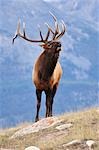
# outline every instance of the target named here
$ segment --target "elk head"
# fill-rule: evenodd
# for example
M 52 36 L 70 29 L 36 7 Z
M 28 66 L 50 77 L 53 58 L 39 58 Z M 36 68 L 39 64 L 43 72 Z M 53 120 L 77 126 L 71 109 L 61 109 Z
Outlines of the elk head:
M 59 52 L 61 49 L 61 44 L 59 40 L 64 34 L 66 30 L 65 24 L 62 20 L 61 23 L 61 30 L 60 30 L 57 19 L 51 12 L 50 13 L 53 18 L 55 22 L 55 31 L 53 31 L 53 30 L 46 22 L 45 24 L 47 25 L 48 29 L 47 33 L 45 38 L 43 38 L 42 33 L 39 27 L 40 38 L 42 39 L 38 40 L 33 40 L 29 38 L 26 36 L 25 27 L 25 23 L 23 23 L 23 33 L 20 32 L 20 19 L 18 22 L 17 29 L 14 37 L 13 38 L 13 42 L 11 43 L 14 43 L 14 41 L 18 36 L 30 42 L 41 43 L 43 44 L 39 45 L 44 48 L 44 50 L 48 52 L 49 53 L 51 53 L 53 49 L 53 52 L 59 53 Z M 51 34 L 51 38 L 52 39 L 48 40 L 51 32 L 52 36 Z

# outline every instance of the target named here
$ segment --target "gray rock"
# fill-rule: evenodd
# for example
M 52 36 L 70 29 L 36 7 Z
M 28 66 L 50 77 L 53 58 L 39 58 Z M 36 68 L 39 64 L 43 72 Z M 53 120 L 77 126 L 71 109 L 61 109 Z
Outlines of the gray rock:
M 25 150 L 41 150 L 39 148 L 34 146 L 30 146 L 30 147 L 25 148 Z
M 78 139 L 77 139 L 75 140 L 74 140 L 68 143 L 63 145 L 63 147 L 67 147 L 71 146 L 78 145 L 82 143 L 82 141 Z
M 67 129 L 73 126 L 73 124 L 71 123 L 66 123 L 68 124 L 63 124 L 59 126 L 56 127 L 56 129 L 61 130 Z
M 11 136 L 10 139 L 23 136 L 29 134 L 37 132 L 47 128 L 51 127 L 56 124 L 61 122 L 63 120 L 61 120 L 56 117 L 47 117 L 49 118 L 45 118 L 31 125 L 29 125 L 26 127 L 21 129 L 14 133 L 15 134 Z
M 86 144 L 89 148 L 90 149 L 92 149 L 96 144 L 96 142 L 92 140 L 88 140 L 87 139 Z

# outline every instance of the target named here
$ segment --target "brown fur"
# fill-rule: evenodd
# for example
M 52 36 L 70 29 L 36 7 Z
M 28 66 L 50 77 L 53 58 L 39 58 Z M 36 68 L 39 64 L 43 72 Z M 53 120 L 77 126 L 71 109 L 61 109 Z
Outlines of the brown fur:
M 34 83 L 37 89 L 43 90 L 46 89 L 46 91 L 49 87 L 50 86 L 52 90 L 55 84 L 56 85 L 57 83 L 57 86 L 62 75 L 62 69 L 60 64 L 58 61 L 55 67 L 54 71 L 49 81 L 41 81 L 38 76 L 38 71 L 40 60 L 39 58 L 41 58 L 39 57 L 36 62 L 33 70 L 32 76 L 32 80 Z M 43 54 L 39 55 L 41 56 Z
M 38 58 L 35 64 L 32 76 L 32 79 L 36 87 L 37 101 L 37 112 L 36 119 L 34 120 L 38 121 L 39 119 L 39 111 L 41 102 L 41 95 L 42 91 L 44 91 L 46 95 L 46 117 L 52 116 L 52 106 L 54 97 L 62 74 L 62 69 L 60 63 L 58 62 L 59 54 L 59 53 L 61 49 L 61 44 L 59 41 L 58 41 L 51 42 L 50 47 L 49 49 L 47 46 L 48 42 L 44 47 L 44 50 Z M 39 94 L 40 96 L 38 96 Z
M 48 30 L 45 38 L 43 38 L 41 30 L 40 29 L 40 34 L 41 40 L 33 40 L 27 37 L 25 31 L 25 24 L 23 24 L 23 32 L 24 33 L 20 32 L 20 19 L 18 22 L 17 29 L 13 38 L 12 44 L 18 36 L 25 40 L 29 41 L 30 42 L 36 42 L 42 43 L 41 46 L 44 50 L 38 58 L 35 64 L 32 76 L 32 78 L 36 87 L 37 105 L 37 111 L 35 121 L 38 121 L 39 119 L 39 111 L 41 103 L 41 97 L 42 91 L 44 91 L 46 95 L 46 117 L 52 116 L 52 109 L 54 97 L 56 93 L 57 88 L 62 74 L 62 69 L 60 63 L 58 62 L 59 54 L 61 50 L 61 44 L 58 40 L 63 36 L 66 30 L 66 29 L 65 25 L 63 21 L 61 23 L 61 31 L 59 28 L 58 21 L 57 23 L 57 19 L 50 11 L 50 13 L 53 18 L 55 22 L 55 31 L 52 30 L 50 26 L 46 23 Z M 52 36 L 52 39 L 50 40 L 48 40 L 51 32 Z

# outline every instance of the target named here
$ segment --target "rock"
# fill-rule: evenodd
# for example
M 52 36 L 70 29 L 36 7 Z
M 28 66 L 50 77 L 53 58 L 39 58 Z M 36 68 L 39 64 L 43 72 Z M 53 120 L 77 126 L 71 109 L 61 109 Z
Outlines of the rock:
M 25 150 L 41 150 L 39 148 L 34 146 L 30 146 L 30 147 L 25 148 Z
M 76 148 L 87 150 L 93 150 L 94 146 L 96 145 L 95 141 L 91 140 L 86 140 L 88 141 L 82 140 L 77 139 L 75 140 L 74 140 L 68 143 L 63 145 L 64 148 L 68 148 L 66 150 L 69 148 L 70 148 L 74 149 L 72 148 L 76 149 L 74 148 L 78 149 Z
M 21 129 L 14 133 L 15 134 L 11 136 L 10 139 L 22 136 L 29 134 L 34 133 L 47 128 L 51 127 L 56 124 L 61 122 L 63 120 L 61 120 L 56 117 L 47 117 L 49 118 L 45 118 L 33 124 Z
M 82 141 L 78 139 L 74 140 L 68 143 L 63 145 L 63 147 L 66 147 L 78 145 L 82 143 Z
M 73 126 L 73 124 L 71 123 L 66 123 L 68 124 L 63 124 L 59 126 L 56 127 L 56 129 L 61 130 L 67 129 Z
M 92 140 L 87 140 L 86 142 L 86 146 L 87 144 L 90 149 L 94 147 L 96 144 L 96 142 Z
M 65 136 L 68 136 L 68 133 L 63 131 L 63 130 L 60 131 L 55 131 L 48 133 L 47 134 L 47 135 L 42 136 L 38 139 L 41 141 L 43 142 L 41 143 L 45 143 L 49 141 L 52 141 L 53 138 L 53 140 L 57 138 L 56 137 L 59 139 L 61 139 Z

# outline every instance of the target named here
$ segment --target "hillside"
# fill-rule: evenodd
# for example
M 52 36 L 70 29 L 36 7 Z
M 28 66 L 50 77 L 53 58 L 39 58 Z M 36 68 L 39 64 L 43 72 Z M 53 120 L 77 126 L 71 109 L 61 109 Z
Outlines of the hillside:
M 50 11 L 57 17 L 58 21 L 64 20 L 66 27 L 66 33 L 61 40 L 62 45 L 63 49 L 60 56 L 59 60 L 62 66 L 63 70 L 63 75 L 61 79 L 57 93 L 55 97 L 54 106 L 54 114 L 57 115 L 66 112 L 80 110 L 84 108 L 99 106 L 98 101 L 98 94 L 99 69 L 99 60 L 98 62 L 99 54 L 99 16 L 99 0 L 35 0 L 0 0 L 0 126 L 1 128 L 14 126 L 21 122 L 27 121 L 32 121 L 34 117 L 36 103 L 35 88 L 32 82 L 32 69 L 37 58 L 42 51 L 42 49 L 38 44 L 32 43 L 27 42 L 19 38 L 16 40 L 14 45 L 12 45 L 12 39 L 14 35 L 16 28 L 17 22 L 20 17 L 21 21 L 21 30 L 22 28 L 22 23 L 25 22 L 26 24 L 26 33 L 30 38 L 35 39 L 39 39 L 38 23 L 40 25 L 43 36 L 45 36 L 47 29 L 44 23 L 47 22 L 54 30 L 54 22 L 52 18 L 49 13 Z M 45 100 L 42 100 L 41 116 L 44 116 Z
M 13 128 L 5 129 L 1 129 L 0 132 L 0 145 L 1 149 L 0 150 L 8 149 L 13 150 L 35 150 L 37 149 L 29 146 L 35 146 L 39 148 L 41 150 L 93 150 L 99 150 L 99 127 L 98 129 L 99 123 L 99 108 L 94 108 L 92 109 L 86 110 L 82 112 L 71 113 L 65 114 L 61 116 L 53 117 L 45 119 L 41 119 L 39 122 L 35 123 L 25 123 Z M 30 147 L 31 149 L 28 148 Z

